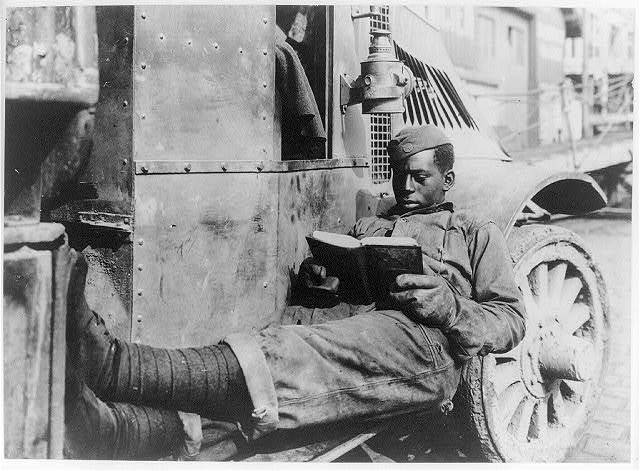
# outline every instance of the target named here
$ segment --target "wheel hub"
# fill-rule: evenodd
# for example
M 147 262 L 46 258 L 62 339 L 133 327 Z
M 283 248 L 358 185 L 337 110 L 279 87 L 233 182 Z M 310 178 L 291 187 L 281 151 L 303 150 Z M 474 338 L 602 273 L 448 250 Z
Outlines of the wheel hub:
M 592 370 L 592 355 L 590 342 L 568 335 L 561 330 L 559 321 L 556 317 L 550 321 L 538 323 L 534 335 L 530 335 L 523 345 L 521 354 L 522 376 L 523 383 L 530 394 L 538 398 L 542 398 L 549 394 L 551 385 L 557 380 L 562 379 L 577 381 L 585 381 L 591 378 Z

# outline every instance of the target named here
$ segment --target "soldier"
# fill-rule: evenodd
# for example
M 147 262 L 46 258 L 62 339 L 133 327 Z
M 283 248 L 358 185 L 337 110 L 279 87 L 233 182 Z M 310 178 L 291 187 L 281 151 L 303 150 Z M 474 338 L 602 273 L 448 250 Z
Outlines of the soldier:
M 453 145 L 437 127 L 430 125 L 402 130 L 388 145 L 396 204 L 386 215 L 360 219 L 350 233 L 354 236 L 411 236 L 422 246 L 425 275 L 399 275 L 391 294 L 396 309 L 376 310 L 375 306 L 351 306 L 349 317 L 316 324 L 269 327 L 254 335 L 238 333 L 227 336 L 220 344 L 197 348 L 163 349 L 116 340 L 107 330 L 102 319 L 88 308 L 83 293 L 87 265 L 80 256 L 73 270 L 69 296 L 67 340 L 70 364 L 67 376 L 67 435 L 84 456 L 95 458 L 149 458 L 167 456 L 184 444 L 185 437 L 198 437 L 186 413 L 238 422 L 250 441 L 278 428 L 290 429 L 342 420 L 361 420 L 438 407 L 452 398 L 459 383 L 461 364 L 473 356 L 510 350 L 524 338 L 524 306 L 513 276 L 511 261 L 502 233 L 494 223 L 455 211 L 444 195 L 455 184 Z M 299 275 L 309 282 L 320 272 L 311 260 L 304 262 Z M 315 283 L 331 286 L 318 278 Z

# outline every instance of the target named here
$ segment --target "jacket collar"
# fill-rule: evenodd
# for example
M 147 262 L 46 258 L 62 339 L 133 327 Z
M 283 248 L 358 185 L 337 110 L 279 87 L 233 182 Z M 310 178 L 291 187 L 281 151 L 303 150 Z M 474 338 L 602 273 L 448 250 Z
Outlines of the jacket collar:
M 429 214 L 442 211 L 448 211 L 453 212 L 454 208 L 453 203 L 448 201 L 429 206 L 424 206 L 408 211 L 402 209 L 395 205 L 386 212 L 388 213 L 377 215 L 380 217 L 392 220 L 402 217 L 410 216 L 418 214 Z

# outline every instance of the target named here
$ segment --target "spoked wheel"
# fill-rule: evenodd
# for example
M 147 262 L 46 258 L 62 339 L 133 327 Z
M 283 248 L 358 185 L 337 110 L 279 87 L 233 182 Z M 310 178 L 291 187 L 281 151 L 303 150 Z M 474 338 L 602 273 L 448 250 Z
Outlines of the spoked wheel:
M 531 225 L 514 229 L 509 244 L 514 262 L 516 280 L 523 294 L 527 315 L 526 335 L 523 341 L 510 352 L 475 359 L 465 366 L 460 394 L 464 401 L 463 423 L 475 444 L 475 454 L 492 461 L 561 461 L 578 442 L 599 396 L 600 382 L 607 358 L 608 306 L 605 287 L 600 274 L 580 239 L 569 231 L 552 226 Z

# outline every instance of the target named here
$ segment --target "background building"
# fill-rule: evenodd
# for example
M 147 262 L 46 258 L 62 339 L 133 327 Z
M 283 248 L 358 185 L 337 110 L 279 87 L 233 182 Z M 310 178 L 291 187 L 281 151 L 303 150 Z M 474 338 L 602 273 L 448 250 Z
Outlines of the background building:
M 441 30 L 444 42 L 461 77 L 466 83 L 468 91 L 475 96 L 489 123 L 494 127 L 505 149 L 514 150 L 582 138 L 583 117 L 582 96 L 582 80 L 584 61 L 582 53 L 584 23 L 589 29 L 587 42 L 589 55 L 587 62 L 589 80 L 586 95 L 590 113 L 600 114 L 603 109 L 610 112 L 618 110 L 623 100 L 621 82 L 629 89 L 633 71 L 633 15 L 628 15 L 628 10 L 600 9 L 587 9 L 587 21 L 583 21 L 584 11 L 575 9 L 428 5 L 413 8 L 414 12 Z M 601 124 L 596 115 L 592 124 Z

